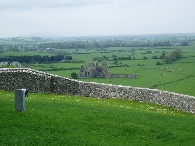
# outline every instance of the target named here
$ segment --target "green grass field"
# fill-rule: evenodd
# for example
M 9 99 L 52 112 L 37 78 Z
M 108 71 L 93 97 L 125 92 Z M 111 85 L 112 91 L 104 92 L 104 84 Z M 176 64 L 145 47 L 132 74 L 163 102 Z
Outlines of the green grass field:
M 153 104 L 144 103 L 119 99 L 108 99 L 102 100 L 100 99 L 65 95 L 45 94 L 39 94 L 31 93 L 26 99 L 26 112 L 16 112 L 14 94 L 10 92 L 0 91 L 0 145 L 42 145 L 84 145 L 94 145 L 114 146 L 125 145 L 154 146 L 158 145 L 175 146 L 193 146 L 195 137 L 195 115 L 178 111 L 174 109 Z M 195 56 L 195 46 L 189 46 L 187 47 L 160 47 L 152 49 L 150 48 L 136 48 L 135 55 L 131 56 L 138 60 L 119 60 L 120 63 L 129 65 L 131 67 L 120 67 L 110 68 L 110 72 L 114 74 L 138 74 L 137 79 L 113 78 L 101 78 L 79 79 L 84 81 L 106 83 L 111 84 L 149 88 L 153 88 L 195 96 Z M 79 50 L 80 53 L 91 53 L 89 54 L 71 54 L 74 50 L 66 50 L 73 58 L 73 60 L 85 60 L 85 66 L 90 62 L 92 62 L 94 57 L 109 57 L 108 66 L 114 66 L 111 55 L 116 55 L 119 57 L 127 57 L 132 54 L 130 48 L 124 48 L 108 48 L 106 52 L 98 52 L 94 50 Z M 168 55 L 177 48 L 181 49 L 184 57 L 171 64 L 155 65 L 157 61 L 162 62 L 162 59 L 151 59 L 155 55 L 159 57 L 164 50 Z M 81 63 L 67 63 L 58 62 L 46 64 L 23 64 L 24 67 L 28 67 L 39 70 L 39 69 L 60 68 L 80 67 Z M 19 55 L 52 55 L 38 52 L 3 52 L 0 56 Z M 46 71 L 49 73 L 71 78 L 71 72 L 79 73 L 79 70 L 60 70 L 58 71 Z M 152 50 L 152 54 L 140 54 L 148 50 Z M 141 60 L 144 56 L 148 58 L 147 60 Z M 153 53 L 160 50 L 160 53 Z M 138 66 L 138 64 L 143 64 L 143 66 Z M 163 70 L 168 67 L 169 70 Z
M 128 86 L 141 87 L 148 88 L 152 88 L 185 94 L 195 96 L 195 90 L 192 89 L 195 87 L 195 57 L 192 56 L 195 55 L 195 48 L 191 47 L 187 47 L 182 49 L 184 58 L 176 61 L 171 64 L 156 65 L 156 61 L 162 62 L 162 59 L 153 59 L 150 57 L 156 54 L 143 54 L 139 53 L 144 50 L 138 50 L 136 57 L 141 58 L 145 56 L 149 58 L 146 60 L 121 60 L 122 64 L 126 64 L 131 67 L 120 67 L 110 68 L 110 72 L 114 74 L 138 74 L 137 79 L 115 78 L 108 79 L 102 78 L 78 79 L 81 80 L 91 82 L 97 82 L 104 83 L 121 85 Z M 79 73 L 79 70 L 62 70 L 58 71 L 46 71 L 49 73 L 59 75 L 65 77 L 71 78 L 71 73 L 74 72 Z M 58 67 L 80 67 L 81 63 L 53 63 L 48 65 Z M 113 66 L 113 61 L 107 61 L 108 66 Z M 175 49 L 165 49 L 166 52 L 170 52 Z M 86 59 L 84 65 L 86 66 L 88 62 Z M 138 64 L 144 64 L 144 66 L 138 66 Z M 125 55 L 123 51 L 120 55 Z M 83 60 L 80 57 L 76 59 Z M 103 63 L 99 62 L 100 66 Z M 163 69 L 168 68 L 168 71 Z M 128 56 L 127 52 L 125 56 Z M 91 61 L 93 59 L 91 56 Z M 88 58 L 89 60 L 90 54 Z
M 132 55 L 132 48 L 128 47 L 116 47 L 106 48 L 106 51 L 102 51 L 100 52 L 94 49 L 88 51 L 85 49 L 78 49 L 78 53 L 90 53 L 88 54 L 75 54 L 75 49 L 63 49 L 73 57 L 73 61 L 78 61 L 82 60 L 85 63 L 67 63 L 59 62 L 44 64 L 38 63 L 38 65 L 32 64 L 23 64 L 23 67 L 29 67 L 33 69 L 40 70 L 47 70 L 46 72 L 69 78 L 71 78 L 71 73 L 75 72 L 79 75 L 79 69 L 75 70 L 64 70 L 69 68 L 78 68 L 82 65 L 87 66 L 88 62 L 94 62 L 93 57 L 101 57 L 105 56 L 109 58 L 107 62 L 108 66 L 114 66 L 112 55 L 116 55 L 118 57 L 126 57 L 131 56 L 132 59 L 135 58 L 134 60 L 118 60 L 118 63 L 126 64 L 130 67 L 118 67 L 110 68 L 110 72 L 114 74 L 137 74 L 137 79 L 115 78 L 110 79 L 102 78 L 78 79 L 83 81 L 104 83 L 111 84 L 139 87 L 148 88 L 152 88 L 185 94 L 195 96 L 195 89 L 194 91 L 195 83 L 195 46 L 188 46 L 184 47 L 178 46 L 170 46 L 172 47 L 141 48 L 142 47 L 135 48 L 135 55 Z M 163 63 L 163 62 L 162 59 L 152 59 L 153 55 L 154 56 L 160 57 L 164 50 L 168 55 L 176 49 L 181 49 L 184 57 L 170 64 Z M 9 52 L 11 51 L 0 54 L 1 56 L 16 55 L 52 55 L 48 53 L 32 52 Z M 66 69 L 56 71 L 55 68 L 64 68 Z M 157 61 L 164 64 L 161 65 L 156 65 Z M 148 51 L 152 51 L 152 53 L 144 54 Z M 148 59 L 143 60 L 143 57 L 147 57 Z M 103 62 L 99 62 L 100 67 Z M 139 66 L 138 64 L 143 64 L 143 66 Z M 168 68 L 168 71 L 163 69 Z M 157 51 L 160 53 L 155 53 Z
M 44 94 L 40 94 L 30 93 L 26 100 L 26 112 L 19 112 L 15 111 L 15 105 L 14 93 L 2 91 L 0 91 L 0 144 L 3 146 L 7 145 L 11 146 L 18 145 L 68 145 L 66 146 L 75 145 L 83 146 L 89 145 L 120 146 L 118 145 L 145 146 L 162 146 L 176 146 L 193 146 L 195 137 L 194 130 L 195 132 L 195 116 L 192 114 L 185 113 L 171 108 L 145 103 L 130 101 L 119 99 L 109 99 L 103 100 L 95 98 L 90 98 L 64 95 Z

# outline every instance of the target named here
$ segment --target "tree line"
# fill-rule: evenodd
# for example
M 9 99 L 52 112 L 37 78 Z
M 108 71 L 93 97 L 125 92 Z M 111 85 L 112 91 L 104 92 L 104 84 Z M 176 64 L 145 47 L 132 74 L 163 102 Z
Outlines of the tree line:
M 153 42 L 147 41 L 135 41 L 117 40 L 109 40 L 95 41 L 97 40 L 91 41 L 85 41 L 75 40 L 73 41 L 55 42 L 41 43 L 39 46 L 39 48 L 48 48 L 65 49 L 88 49 L 101 48 L 118 47 L 148 47 L 165 46 L 172 46 L 172 43 L 168 41 L 157 41 Z
M 61 61 L 65 59 L 63 55 L 47 56 L 33 55 L 35 56 L 12 56 L 0 57 L 0 62 L 5 62 L 3 61 L 11 62 L 18 61 L 16 62 L 25 63 L 33 63 L 37 62 L 41 63 L 48 62 L 52 62 Z

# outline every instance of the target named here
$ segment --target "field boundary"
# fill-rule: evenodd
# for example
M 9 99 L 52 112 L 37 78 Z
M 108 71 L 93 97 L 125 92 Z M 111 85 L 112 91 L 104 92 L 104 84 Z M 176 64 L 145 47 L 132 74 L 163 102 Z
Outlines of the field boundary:
M 173 92 L 163 91 L 155 89 L 143 88 L 127 86 L 108 84 L 89 82 L 80 81 L 59 76 L 50 74 L 43 72 L 34 70 L 27 68 L 17 68 L 13 69 L 9 68 L 0 69 L 0 90 L 13 91 L 16 89 L 25 88 L 29 90 L 29 92 L 47 93 L 64 94 L 76 95 L 89 97 L 104 98 L 121 98 L 125 99 L 138 101 L 143 102 L 153 103 L 165 106 L 169 106 L 182 111 L 191 113 L 195 113 L 195 97 L 176 93 Z
M 156 88 L 157 86 L 161 86 L 174 83 L 178 82 L 191 78 L 195 77 L 194 75 L 189 75 L 183 78 L 180 78 L 180 79 L 169 82 L 167 82 L 159 84 L 154 85 L 150 88 Z

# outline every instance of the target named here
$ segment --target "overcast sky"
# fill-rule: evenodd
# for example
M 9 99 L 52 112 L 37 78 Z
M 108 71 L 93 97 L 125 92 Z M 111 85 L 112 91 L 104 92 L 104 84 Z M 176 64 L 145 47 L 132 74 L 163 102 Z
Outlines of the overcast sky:
M 195 33 L 195 0 L 0 0 L 0 38 L 7 37 L 12 37 L 26 35 L 48 34 L 58 36 L 86 36 L 109 35 L 123 35 L 146 34 L 173 33 Z

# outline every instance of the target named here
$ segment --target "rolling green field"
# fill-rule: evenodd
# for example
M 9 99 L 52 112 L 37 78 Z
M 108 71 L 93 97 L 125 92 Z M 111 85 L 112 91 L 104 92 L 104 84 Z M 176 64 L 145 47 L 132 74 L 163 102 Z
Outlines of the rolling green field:
M 19 112 L 15 111 L 15 101 L 13 92 L 0 91 L 0 145 L 4 146 L 25 145 L 53 145 L 82 146 L 86 145 L 123 146 L 127 145 L 140 146 L 176 146 L 194 146 L 195 116 L 194 114 L 185 113 L 174 109 L 153 104 L 132 101 L 120 99 L 102 99 L 63 95 L 30 93 L 26 100 L 26 112 Z M 110 72 L 114 74 L 137 74 L 137 79 L 117 78 L 95 78 L 77 79 L 82 81 L 103 83 L 148 88 L 152 88 L 169 91 L 195 96 L 195 46 L 172 46 L 170 47 L 157 47 L 153 48 L 149 47 L 134 47 L 135 51 L 134 54 L 131 52 L 133 48 L 129 47 L 116 47 L 106 48 L 106 50 L 100 51 L 93 49 L 88 50 L 84 49 L 78 49 L 76 54 L 76 49 L 61 49 L 69 54 L 74 59 L 71 61 L 83 61 L 83 63 L 68 62 L 64 61 L 49 63 L 41 63 L 37 62 L 32 64 L 23 63 L 22 66 L 38 70 L 42 70 L 49 73 L 65 77 L 71 78 L 71 73 L 75 72 L 78 74 L 80 69 L 73 69 L 78 68 L 82 65 L 87 66 L 88 62 L 94 62 L 96 57 L 108 57 L 107 64 L 110 68 Z M 161 57 L 163 51 L 169 56 L 175 49 L 181 49 L 183 57 L 180 59 L 170 64 L 166 64 L 160 59 L 152 59 L 153 56 Z M 30 51 L 26 52 L 22 51 L 17 52 L 11 51 L 1 52 L 0 57 L 12 55 L 20 56 L 29 55 L 52 56 L 53 54 L 46 51 Z M 131 56 L 131 60 L 117 60 L 119 64 L 126 65 L 126 67 L 122 66 L 115 67 L 113 56 L 122 57 L 127 57 Z M 9 39 L 4 42 L 0 42 L 11 45 L 14 44 Z M 28 39 L 22 43 L 30 45 Z M 162 63 L 162 65 L 156 65 L 157 61 Z M 151 50 L 151 54 L 146 52 Z M 100 67 L 103 62 L 99 62 Z
M 95 98 L 90 98 L 64 95 L 46 94 L 40 94 L 30 93 L 26 100 L 26 112 L 19 112 L 15 111 L 14 93 L 2 91 L 0 91 L 0 143 L 2 146 L 7 145 L 11 146 L 16 145 L 68 145 L 66 146 L 74 145 L 78 145 L 82 146 L 91 145 L 117 146 L 122 145 L 157 146 L 176 146 L 193 146 L 195 137 L 194 130 L 195 132 L 195 115 L 186 113 L 167 107 L 160 106 L 152 104 L 130 101 L 119 99 L 107 99 L 103 100 Z

